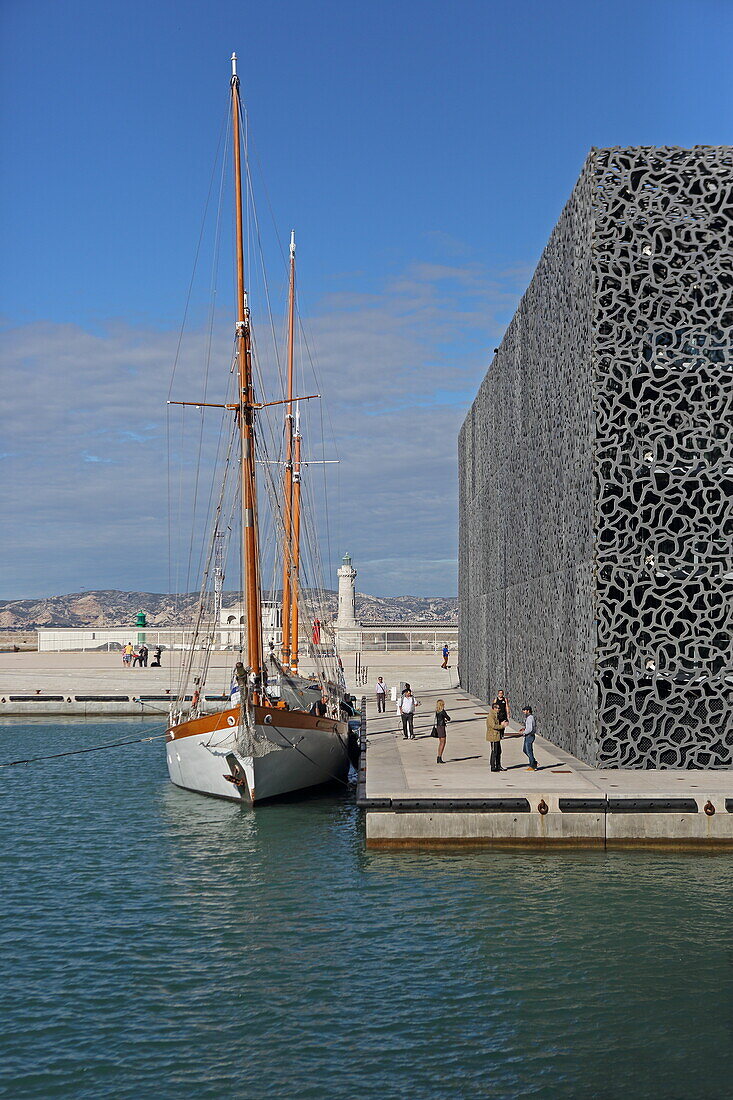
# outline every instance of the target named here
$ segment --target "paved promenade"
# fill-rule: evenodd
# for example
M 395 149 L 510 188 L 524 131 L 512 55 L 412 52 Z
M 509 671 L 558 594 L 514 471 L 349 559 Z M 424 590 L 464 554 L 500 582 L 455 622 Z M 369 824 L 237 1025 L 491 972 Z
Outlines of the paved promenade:
M 388 701 L 386 715 L 377 715 L 373 693 L 367 695 L 367 752 L 360 800 L 366 811 L 367 842 L 371 845 L 411 845 L 453 843 L 536 844 L 569 844 L 604 847 L 616 844 L 733 845 L 733 772 L 676 770 L 595 770 L 538 735 L 534 745 L 539 771 L 528 771 L 520 737 L 506 736 L 502 744 L 502 773 L 489 772 L 489 745 L 485 739 L 486 705 L 455 687 L 416 692 L 421 704 L 416 710 L 415 741 L 404 741 L 395 704 Z M 443 766 L 436 763 L 436 740 L 430 737 L 436 698 L 442 697 L 451 718 Z
M 166 650 L 163 654 L 163 668 L 130 668 L 123 666 L 120 652 L 74 651 L 0 652 L 0 716 L 56 715 L 60 716 L 131 715 L 151 714 L 167 707 L 165 695 L 176 696 L 182 652 Z M 447 687 L 455 682 L 455 670 L 441 670 L 439 654 L 374 654 L 364 654 L 361 673 L 367 674 L 370 686 L 381 673 L 388 684 L 399 684 L 401 678 L 407 678 L 418 687 L 445 683 Z M 231 651 L 213 651 L 205 695 L 214 697 L 228 689 L 237 655 Z M 347 685 L 359 697 L 365 689 L 355 676 L 356 661 L 353 653 L 344 656 L 344 669 Z M 301 662 L 301 671 L 307 676 L 314 672 L 314 663 L 305 657 Z M 131 703 L 132 697 L 160 696 L 141 705 Z M 118 696 L 118 700 L 97 701 L 104 696 Z M 214 710 L 221 702 L 211 701 Z

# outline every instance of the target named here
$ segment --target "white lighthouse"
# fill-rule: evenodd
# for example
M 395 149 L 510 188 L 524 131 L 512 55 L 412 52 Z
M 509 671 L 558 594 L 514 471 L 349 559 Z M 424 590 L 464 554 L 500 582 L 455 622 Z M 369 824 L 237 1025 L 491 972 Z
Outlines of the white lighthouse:
M 353 567 L 350 555 L 346 553 L 343 558 L 342 566 L 337 570 L 338 580 L 338 610 L 336 622 L 336 627 L 338 631 L 358 629 L 359 625 L 355 617 L 355 579 L 358 571 Z

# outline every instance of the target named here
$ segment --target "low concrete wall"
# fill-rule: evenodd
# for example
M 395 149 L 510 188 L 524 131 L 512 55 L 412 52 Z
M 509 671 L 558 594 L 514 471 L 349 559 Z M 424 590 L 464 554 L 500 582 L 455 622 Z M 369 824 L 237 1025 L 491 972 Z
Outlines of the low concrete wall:
M 487 844 L 494 846 L 559 846 L 604 847 L 604 814 L 572 814 L 549 813 L 543 816 L 536 811 L 523 813 L 501 812 L 465 812 L 455 810 L 442 813 L 416 812 L 393 813 L 376 811 L 366 813 L 366 836 L 368 845 L 393 847 L 426 845 Z
M 45 699 L 41 696 L 32 699 L 20 700 L 7 696 L 0 698 L 0 718 L 91 717 L 144 717 L 168 719 L 169 707 L 168 701 L 140 702 L 138 697 L 131 696 L 127 697 L 121 696 L 116 699 L 66 697 L 63 701 L 59 699 Z M 222 708 L 227 702 L 226 698 L 221 699 L 205 699 L 200 708 L 205 713 L 212 713 Z
M 696 811 L 668 812 L 659 809 L 672 799 L 648 799 L 648 808 L 637 812 L 622 805 L 625 800 L 631 807 L 636 799 L 606 801 L 605 809 L 588 812 L 562 811 L 559 798 L 545 796 L 534 806 L 536 799 L 528 799 L 529 809 L 523 812 L 483 811 L 462 810 L 457 800 L 453 808 L 444 812 L 409 808 L 406 801 L 402 810 L 366 809 L 366 840 L 369 847 L 435 846 L 477 844 L 494 846 L 571 847 L 733 848 L 733 799 L 727 799 L 718 792 L 695 797 Z

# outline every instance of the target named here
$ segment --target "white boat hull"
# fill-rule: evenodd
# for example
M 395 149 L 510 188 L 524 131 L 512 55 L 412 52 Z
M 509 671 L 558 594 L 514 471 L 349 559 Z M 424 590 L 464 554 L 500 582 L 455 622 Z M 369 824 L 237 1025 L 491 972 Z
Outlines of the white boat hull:
M 348 773 L 348 725 L 334 720 L 274 711 L 268 724 L 257 722 L 257 734 L 273 746 L 272 750 L 261 755 L 245 756 L 237 747 L 238 713 L 237 708 L 171 727 L 166 746 L 168 770 L 173 783 L 187 790 L 249 804 L 321 785 L 333 780 L 345 781 Z M 308 723 L 304 726 L 298 723 L 297 718 Z

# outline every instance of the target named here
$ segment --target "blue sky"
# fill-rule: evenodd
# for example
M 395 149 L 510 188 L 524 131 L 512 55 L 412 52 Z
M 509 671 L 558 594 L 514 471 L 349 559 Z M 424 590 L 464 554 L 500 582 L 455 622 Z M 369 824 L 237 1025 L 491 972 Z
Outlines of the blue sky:
M 730 49 L 733 7 L 729 0 L 459 1 L 455 3 L 199 3 L 3 0 L 0 69 L 4 163 L 0 183 L 4 404 L 0 441 L 4 514 L 16 517 L 2 531 L 3 599 L 102 587 L 166 590 L 170 577 L 161 540 L 167 502 L 160 472 L 165 402 L 202 211 L 227 102 L 229 54 L 238 51 L 243 93 L 273 215 L 283 237 L 298 227 L 300 306 L 310 322 L 335 423 L 340 464 L 331 553 L 352 552 L 361 590 L 376 593 L 450 594 L 456 591 L 456 434 L 464 413 L 592 145 L 731 144 Z M 194 289 L 193 328 L 205 317 L 205 295 Z

